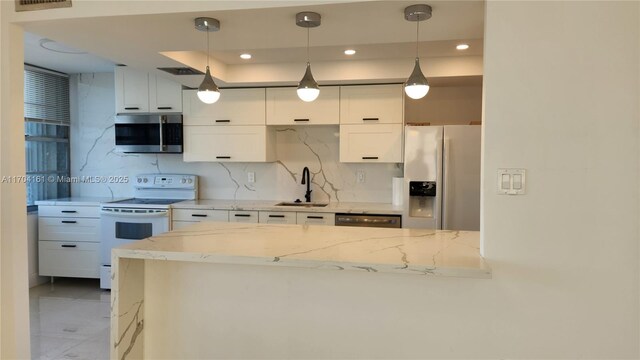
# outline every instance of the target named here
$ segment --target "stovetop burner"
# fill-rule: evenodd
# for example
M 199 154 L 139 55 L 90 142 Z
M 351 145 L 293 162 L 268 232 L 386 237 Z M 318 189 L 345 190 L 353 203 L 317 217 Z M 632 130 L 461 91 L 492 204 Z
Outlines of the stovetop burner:
M 130 199 L 124 200 L 108 203 L 111 204 L 123 204 L 144 205 L 168 205 L 179 202 L 184 201 L 184 199 L 164 199 L 142 198 L 134 198 Z

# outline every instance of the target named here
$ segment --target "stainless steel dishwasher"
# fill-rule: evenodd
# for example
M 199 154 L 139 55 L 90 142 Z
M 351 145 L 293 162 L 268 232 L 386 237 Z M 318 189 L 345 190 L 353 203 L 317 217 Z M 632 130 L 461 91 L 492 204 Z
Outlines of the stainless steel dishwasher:
M 401 215 L 373 214 L 362 214 L 340 213 L 336 213 L 335 218 L 335 226 L 344 226 L 367 227 L 392 228 L 401 228 L 402 226 Z

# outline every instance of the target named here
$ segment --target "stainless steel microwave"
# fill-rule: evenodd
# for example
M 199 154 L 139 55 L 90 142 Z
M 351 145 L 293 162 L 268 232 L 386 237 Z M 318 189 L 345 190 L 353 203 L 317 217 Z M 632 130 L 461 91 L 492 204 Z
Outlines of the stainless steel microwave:
M 134 115 L 117 115 L 115 121 L 115 150 L 124 153 L 183 153 L 183 141 L 182 114 L 136 114 Z

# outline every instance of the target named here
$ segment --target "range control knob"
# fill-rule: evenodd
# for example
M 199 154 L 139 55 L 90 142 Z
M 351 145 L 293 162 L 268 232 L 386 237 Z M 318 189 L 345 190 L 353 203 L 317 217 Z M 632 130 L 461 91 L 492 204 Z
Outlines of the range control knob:
M 143 180 L 144 183 L 147 183 L 148 181 L 147 177 L 146 179 L 145 177 Z
M 138 183 L 141 183 L 142 182 L 142 178 L 138 177 L 137 180 Z
M 186 179 L 182 178 L 184 179 L 181 179 L 181 183 L 183 184 L 186 183 Z
M 188 182 L 190 184 L 194 181 L 192 179 L 188 179 L 187 183 Z

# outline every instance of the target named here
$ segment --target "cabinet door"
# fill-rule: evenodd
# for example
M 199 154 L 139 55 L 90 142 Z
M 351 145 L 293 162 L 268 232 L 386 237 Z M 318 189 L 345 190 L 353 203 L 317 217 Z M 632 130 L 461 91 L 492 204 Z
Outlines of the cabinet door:
M 347 162 L 354 163 L 363 162 L 386 163 L 401 163 L 403 154 L 403 124 L 381 124 L 377 125 L 340 125 L 340 162 Z
M 340 90 L 340 120 L 341 124 L 363 124 L 392 123 L 403 124 L 403 92 L 402 85 L 398 84 L 392 84 L 390 85 L 372 85 L 342 86 Z
M 266 88 L 266 121 L 267 125 L 316 125 L 339 124 L 339 97 L 340 89 L 336 86 L 327 86 L 325 87 L 320 87 L 320 94 L 316 100 L 312 102 L 305 102 L 299 99 L 297 95 L 296 88 Z
M 226 162 L 264 162 L 275 161 L 275 131 L 264 126 L 184 126 L 184 150 L 183 159 L 188 162 L 201 161 Z
M 87 278 L 99 278 L 99 253 L 100 243 L 81 243 L 58 241 L 39 241 L 39 275 L 44 276 L 78 277 Z
M 265 125 L 265 88 L 256 88 L 254 89 L 222 89 L 220 98 L 215 104 L 206 104 L 199 100 L 197 96 L 197 90 L 183 90 L 183 97 L 184 110 L 183 115 L 185 125 Z
M 297 212 L 297 224 L 318 225 L 329 225 L 333 226 L 335 223 L 335 213 L 325 213 L 303 212 Z
M 174 221 L 187 221 L 192 222 L 209 221 L 228 222 L 228 210 L 211 210 L 189 209 L 172 209 L 172 217 Z
M 182 86 L 181 84 L 165 78 L 151 74 L 149 76 L 149 100 L 150 112 L 183 112 L 182 99 Z
M 253 223 L 258 223 L 259 218 L 258 215 L 258 211 L 229 211 L 229 222 Z
M 294 212 L 283 212 L 263 211 L 259 211 L 259 223 L 276 224 L 297 224 L 296 213 Z
M 140 71 L 124 66 L 115 67 L 116 113 L 145 113 L 149 112 L 149 82 L 148 73 Z

